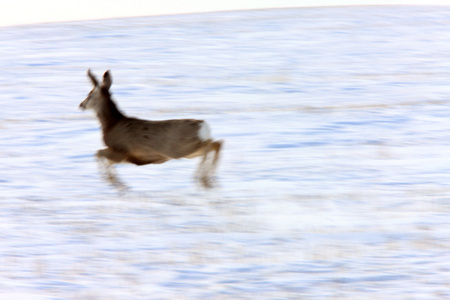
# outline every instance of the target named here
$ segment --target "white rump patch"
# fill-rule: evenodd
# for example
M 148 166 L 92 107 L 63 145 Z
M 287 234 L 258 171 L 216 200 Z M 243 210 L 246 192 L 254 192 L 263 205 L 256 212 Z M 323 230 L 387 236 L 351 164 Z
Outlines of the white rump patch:
M 198 136 L 200 140 L 205 141 L 211 139 L 211 132 L 209 124 L 207 122 L 203 121 L 201 124 L 200 128 L 198 132 Z

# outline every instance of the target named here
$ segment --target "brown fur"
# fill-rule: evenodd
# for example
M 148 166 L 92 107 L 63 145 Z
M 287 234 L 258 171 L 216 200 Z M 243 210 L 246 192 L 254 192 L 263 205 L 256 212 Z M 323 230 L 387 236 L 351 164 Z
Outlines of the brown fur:
M 108 148 L 98 151 L 96 156 L 100 159 L 106 159 L 111 164 L 125 162 L 141 165 L 163 163 L 171 159 L 202 157 L 198 172 L 199 180 L 206 187 L 211 187 L 211 176 L 216 167 L 223 141 L 215 141 L 211 139 L 202 140 L 199 136 L 199 131 L 204 121 L 191 119 L 180 119 L 160 121 L 150 121 L 125 116 L 117 107 L 112 99 L 109 91 L 112 81 L 108 71 L 103 75 L 103 81 L 100 85 L 94 75 L 88 69 L 88 75 L 95 86 L 89 95 L 80 105 L 81 109 L 91 108 L 95 110 L 102 127 L 104 142 Z M 214 156 L 211 162 L 207 162 L 209 152 L 214 152 Z M 113 177 L 108 173 L 108 178 Z

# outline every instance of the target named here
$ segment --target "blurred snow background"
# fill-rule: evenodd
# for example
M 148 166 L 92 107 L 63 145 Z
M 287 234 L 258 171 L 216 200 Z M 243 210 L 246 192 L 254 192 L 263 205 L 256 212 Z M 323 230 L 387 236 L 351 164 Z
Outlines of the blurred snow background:
M 336 7 L 250 11 L 92 21 L 0 28 L 0 205 L 0 299 L 299 299 L 355 298 L 438 299 L 449 297 L 450 274 L 450 168 L 449 147 L 450 9 L 443 7 Z M 196 187 L 192 178 L 198 160 L 182 160 L 142 167 L 120 165 L 117 172 L 131 190 L 121 194 L 101 179 L 93 155 L 102 145 L 98 122 L 91 113 L 78 111 L 78 106 L 91 88 L 85 74 L 89 67 L 99 76 L 107 69 L 112 69 L 114 98 L 125 113 L 146 119 L 201 118 L 211 123 L 214 137 L 225 140 L 225 148 L 218 172 L 220 188 L 207 192 Z

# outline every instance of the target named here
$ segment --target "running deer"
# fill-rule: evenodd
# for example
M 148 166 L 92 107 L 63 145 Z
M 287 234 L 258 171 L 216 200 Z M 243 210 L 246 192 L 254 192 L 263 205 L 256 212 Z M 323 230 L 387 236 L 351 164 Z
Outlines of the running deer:
M 106 167 L 107 177 L 113 184 L 118 184 L 117 180 L 110 167 L 116 163 L 128 162 L 139 166 L 149 164 L 160 164 L 172 159 L 202 157 L 197 173 L 200 183 L 206 188 L 212 187 L 211 177 L 216 169 L 223 141 L 216 141 L 211 138 L 209 124 L 203 120 L 187 119 L 179 119 L 159 121 L 144 120 L 136 118 L 128 117 L 119 110 L 111 97 L 110 88 L 112 84 L 112 80 L 109 70 L 104 73 L 101 84 L 89 69 L 87 74 L 94 86 L 84 101 L 79 104 L 82 110 L 90 109 L 94 110 L 101 124 L 103 135 L 103 140 L 107 147 L 106 149 L 98 150 L 96 155 L 99 161 Z M 212 151 L 214 155 L 211 158 Z

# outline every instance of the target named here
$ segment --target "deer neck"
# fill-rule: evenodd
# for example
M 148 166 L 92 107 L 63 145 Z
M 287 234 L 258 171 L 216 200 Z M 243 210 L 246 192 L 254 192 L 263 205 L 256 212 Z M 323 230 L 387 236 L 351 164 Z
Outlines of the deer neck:
M 108 131 L 115 126 L 118 122 L 124 118 L 126 118 L 124 114 L 120 112 L 116 105 L 113 101 L 108 93 L 104 99 L 102 107 L 98 112 L 97 110 L 97 116 L 101 124 L 104 133 Z

